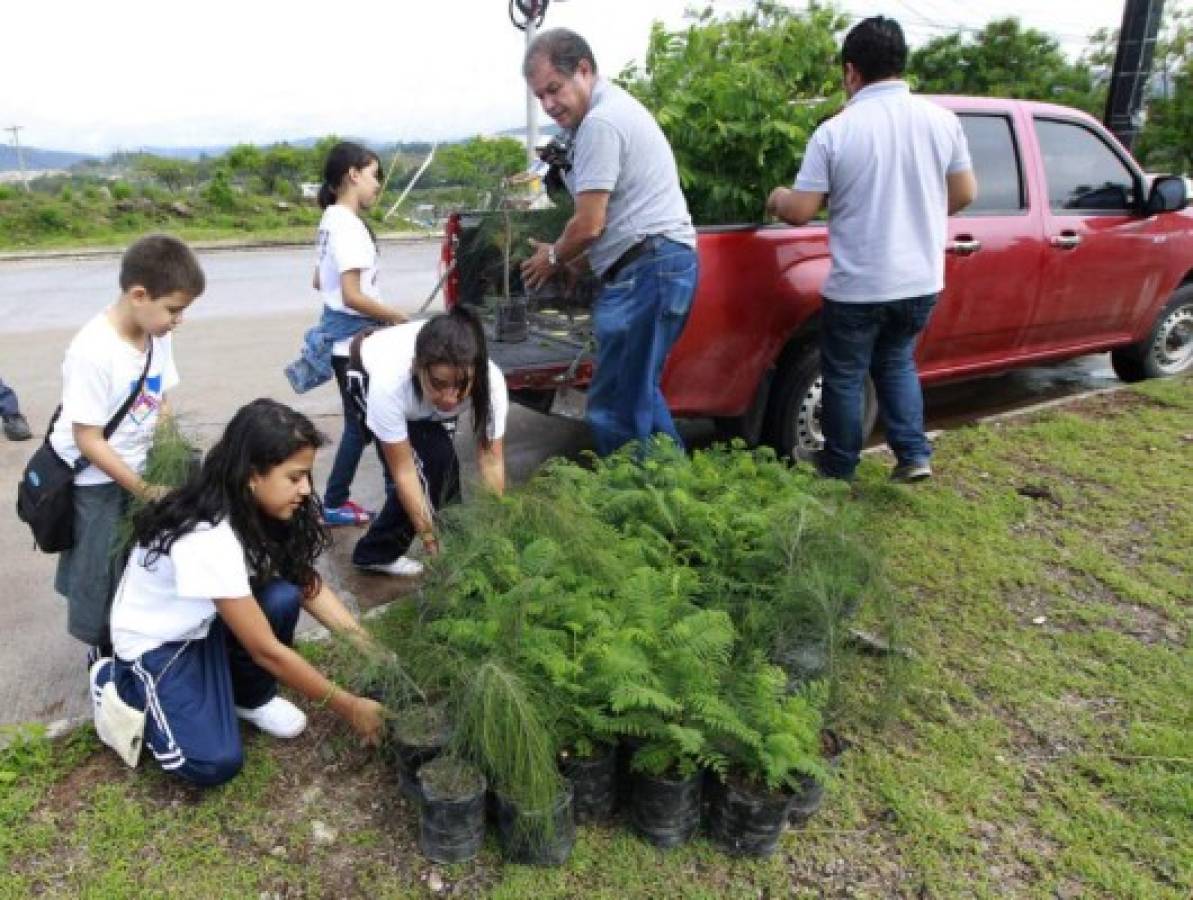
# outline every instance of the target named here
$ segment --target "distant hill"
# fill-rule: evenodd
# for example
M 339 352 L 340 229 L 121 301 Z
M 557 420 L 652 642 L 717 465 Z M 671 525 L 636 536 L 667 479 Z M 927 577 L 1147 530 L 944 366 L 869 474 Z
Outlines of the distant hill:
M 90 154 L 67 151 L 47 150 L 35 147 L 21 147 L 26 170 L 68 169 L 79 162 L 106 160 L 111 154 Z M 162 157 L 195 161 L 205 157 L 219 156 L 231 149 L 231 143 L 222 145 L 170 147 L 160 146 L 122 147 L 121 151 L 147 153 Z M 431 147 L 430 141 L 411 141 L 395 142 L 355 137 L 346 137 L 374 148 L 381 153 L 391 153 L 397 150 L 413 153 L 426 153 Z M 0 144 L 0 172 L 19 170 L 15 149 L 10 144 Z M 282 141 L 256 142 L 258 146 L 268 146 L 274 143 L 287 143 L 293 146 L 311 148 L 321 139 L 313 136 Z M 524 140 L 525 126 L 502 130 L 499 134 Z M 554 135 L 560 130 L 551 124 L 540 127 L 540 135 Z M 439 142 L 450 143 L 471 139 L 472 135 Z
M 96 158 L 91 155 L 66 151 L 47 150 L 34 147 L 22 147 L 21 153 L 26 170 L 66 169 L 80 161 Z M 0 171 L 17 171 L 20 167 L 15 149 L 10 145 L 0 145 Z

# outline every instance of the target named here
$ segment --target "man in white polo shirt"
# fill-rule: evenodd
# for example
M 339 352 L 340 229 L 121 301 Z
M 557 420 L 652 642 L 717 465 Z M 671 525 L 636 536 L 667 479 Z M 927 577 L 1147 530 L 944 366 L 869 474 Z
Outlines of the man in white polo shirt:
M 914 482 L 931 476 L 931 447 L 924 433 L 922 393 L 914 360 L 915 340 L 927 322 L 943 284 L 947 218 L 972 202 L 977 190 L 965 137 L 955 114 L 912 94 L 902 77 L 908 49 L 898 22 L 880 15 L 859 22 L 846 36 L 841 53 L 847 107 L 814 131 L 793 188 L 777 187 L 768 198 L 767 211 L 792 225 L 803 225 L 828 202 L 831 271 L 824 285 L 820 345 L 823 385 L 821 426 L 826 444 L 813 461 L 822 476 L 852 480 L 861 451 L 865 375 L 872 374 L 887 439 L 897 459 L 893 479 Z

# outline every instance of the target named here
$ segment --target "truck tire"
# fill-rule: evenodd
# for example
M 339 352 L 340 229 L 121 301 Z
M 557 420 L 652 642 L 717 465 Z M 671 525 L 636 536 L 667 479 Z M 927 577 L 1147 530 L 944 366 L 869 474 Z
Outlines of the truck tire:
M 1132 383 L 1151 378 L 1171 376 L 1193 370 L 1193 284 L 1187 284 L 1175 290 L 1169 302 L 1160 313 L 1147 339 L 1137 344 L 1111 350 L 1112 366 L 1117 376 L 1125 382 Z
M 777 373 L 768 413 L 766 440 L 779 454 L 797 461 L 810 459 L 812 454 L 823 446 L 820 418 L 821 414 L 821 380 L 819 350 L 810 346 L 793 358 Z M 864 442 L 873 430 L 878 414 L 876 392 L 868 375 L 865 382 L 862 430 Z

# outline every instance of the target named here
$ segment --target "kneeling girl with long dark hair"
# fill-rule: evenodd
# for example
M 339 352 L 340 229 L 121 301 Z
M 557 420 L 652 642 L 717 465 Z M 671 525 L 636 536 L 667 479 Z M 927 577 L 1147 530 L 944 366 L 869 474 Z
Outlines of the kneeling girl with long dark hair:
M 91 672 L 93 697 L 112 679 L 123 702 L 146 713 L 144 741 L 163 768 L 202 786 L 220 784 L 235 776 L 243 762 L 238 717 L 277 737 L 295 737 L 306 725 L 305 713 L 277 694 L 278 682 L 340 715 L 369 744 L 379 741 L 382 709 L 378 703 L 340 689 L 290 647 L 302 608 L 326 627 L 368 647 L 372 641 L 318 575 L 313 562 L 329 542 L 312 495 L 311 472 L 316 450 L 325 440 L 306 417 L 275 401 L 260 399 L 240 408 L 207 456 L 197 476 L 139 514 L 134 525 L 135 547 L 118 589 L 110 621 L 116 658 L 97 661 Z

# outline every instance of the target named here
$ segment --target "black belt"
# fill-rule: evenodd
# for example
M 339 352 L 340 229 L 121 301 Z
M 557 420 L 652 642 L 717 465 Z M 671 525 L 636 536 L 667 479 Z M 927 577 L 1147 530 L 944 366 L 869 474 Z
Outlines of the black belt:
M 620 256 L 605 272 L 601 277 L 604 284 L 612 283 L 627 266 L 653 247 L 655 238 L 653 236 L 644 239 L 633 245 Z

